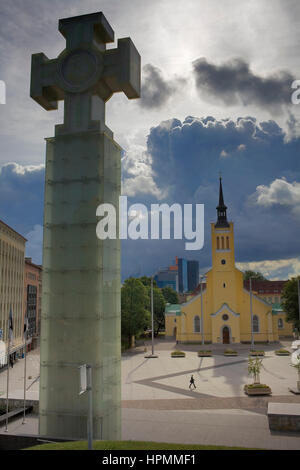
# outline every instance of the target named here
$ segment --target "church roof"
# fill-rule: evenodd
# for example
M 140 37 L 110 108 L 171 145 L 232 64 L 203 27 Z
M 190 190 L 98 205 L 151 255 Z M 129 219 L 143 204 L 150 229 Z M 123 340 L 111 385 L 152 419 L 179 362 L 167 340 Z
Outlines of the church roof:
M 165 314 L 175 314 L 177 316 L 181 314 L 181 306 L 178 304 L 166 304 L 165 309 Z
M 254 298 L 265 305 L 271 307 L 272 309 L 272 305 L 268 302 L 266 301 L 262 298 L 253 293 L 253 290 L 252 292 L 252 297 Z M 243 291 L 246 293 L 250 296 L 250 291 L 246 289 L 245 288 L 244 286 Z
M 284 286 L 288 281 L 284 280 L 278 280 L 274 281 L 266 280 L 260 280 L 252 279 L 252 290 L 256 291 L 259 294 L 272 295 L 277 294 L 277 295 L 281 294 L 281 292 Z M 247 281 L 244 281 L 244 287 L 249 290 L 250 288 L 250 284 L 249 280 L 245 280 Z
M 227 310 L 233 315 L 237 317 L 241 316 L 240 315 L 239 313 L 235 312 L 231 309 L 227 303 L 223 303 L 222 306 L 214 313 L 209 314 L 213 317 L 214 317 L 221 313 L 222 311 Z

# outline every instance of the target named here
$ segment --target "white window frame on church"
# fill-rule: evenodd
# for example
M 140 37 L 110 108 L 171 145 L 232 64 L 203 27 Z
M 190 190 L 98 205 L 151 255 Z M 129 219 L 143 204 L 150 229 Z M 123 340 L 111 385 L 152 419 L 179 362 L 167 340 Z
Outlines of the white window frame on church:
M 282 318 L 279 318 L 278 321 L 278 329 L 283 329 L 284 327 L 284 323 Z
M 201 327 L 200 316 L 198 315 L 197 314 L 194 318 L 194 333 L 201 333 Z M 197 325 L 196 323 L 197 320 Z

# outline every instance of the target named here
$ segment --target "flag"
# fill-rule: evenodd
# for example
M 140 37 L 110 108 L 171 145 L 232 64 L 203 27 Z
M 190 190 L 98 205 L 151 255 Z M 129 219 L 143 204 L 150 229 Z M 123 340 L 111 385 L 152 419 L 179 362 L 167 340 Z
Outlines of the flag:
M 9 340 L 12 341 L 13 339 L 13 320 L 12 309 L 10 309 L 9 318 Z
M 27 314 L 25 314 L 24 319 L 24 340 L 28 339 L 27 338 L 28 324 L 28 319 Z

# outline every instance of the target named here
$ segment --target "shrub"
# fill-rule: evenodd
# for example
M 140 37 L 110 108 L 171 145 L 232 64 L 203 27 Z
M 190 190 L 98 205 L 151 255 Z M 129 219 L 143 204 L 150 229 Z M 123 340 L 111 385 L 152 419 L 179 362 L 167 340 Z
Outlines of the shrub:
M 251 350 L 250 353 L 251 356 L 263 356 L 265 355 L 265 351 Z
M 289 351 L 284 349 L 279 349 L 281 350 L 276 350 L 275 353 L 277 355 L 290 355 L 290 352 Z
M 257 383 L 255 384 L 249 384 L 244 386 L 244 390 L 248 389 L 261 388 L 270 389 L 270 387 L 268 385 L 264 384 Z
M 185 352 L 184 352 L 177 350 L 175 352 L 174 350 L 171 354 L 172 357 L 185 357 Z
M 206 356 L 210 356 L 212 355 L 212 351 L 210 350 L 200 350 L 200 352 L 199 350 L 197 354 L 198 356 L 199 357 Z

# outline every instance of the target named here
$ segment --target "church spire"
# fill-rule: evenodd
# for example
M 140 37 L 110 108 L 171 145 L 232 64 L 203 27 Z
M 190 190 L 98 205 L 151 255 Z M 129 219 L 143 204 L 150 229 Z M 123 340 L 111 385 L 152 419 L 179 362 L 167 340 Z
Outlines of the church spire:
M 227 214 L 226 216 L 227 207 L 224 203 L 223 193 L 222 184 L 222 178 L 220 175 L 219 200 L 219 204 L 216 209 L 217 209 L 217 214 L 218 218 L 216 223 L 215 226 L 216 228 L 220 227 L 229 227 L 229 224 L 227 220 Z

